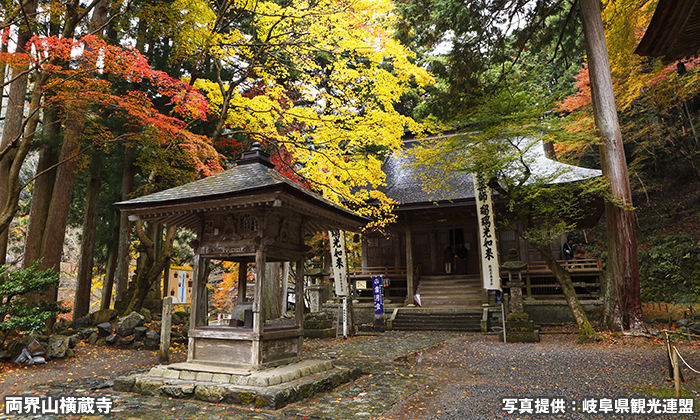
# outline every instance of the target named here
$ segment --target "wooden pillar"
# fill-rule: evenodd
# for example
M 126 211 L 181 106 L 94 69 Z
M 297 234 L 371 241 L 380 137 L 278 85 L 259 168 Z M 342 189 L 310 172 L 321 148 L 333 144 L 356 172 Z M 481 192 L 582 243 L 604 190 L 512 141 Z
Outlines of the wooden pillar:
M 247 264 L 248 266 L 247 260 L 243 259 L 245 260 L 239 261 L 238 286 L 237 296 L 238 300 L 238 304 L 246 302 L 247 280 Z
M 163 308 L 162 306 L 160 345 L 159 359 L 161 363 L 165 363 L 169 362 L 170 347 L 171 341 L 172 313 L 172 297 L 163 297 Z
M 369 266 L 368 261 L 368 239 L 366 235 L 362 235 L 361 246 L 361 266 L 363 267 L 367 267 Z M 326 269 L 324 263 L 324 269 Z
M 301 356 L 303 349 L 303 332 L 304 310 L 304 301 L 303 297 L 304 291 L 304 262 L 303 257 L 296 263 L 295 292 L 295 324 L 301 329 L 302 333 L 299 337 L 298 346 L 298 355 Z
M 437 234 L 435 228 L 432 228 L 429 232 L 429 244 L 430 248 L 431 268 L 432 273 L 438 273 L 438 267 L 437 244 Z
M 264 324 L 263 313 L 263 285 L 265 281 L 265 275 L 266 257 L 264 249 L 264 245 L 261 244 L 256 251 L 255 261 L 256 265 L 255 276 L 255 283 L 254 298 L 252 307 L 253 315 L 253 330 L 254 336 L 252 344 L 252 357 L 251 364 L 256 367 L 262 366 L 262 343 L 261 338 L 263 331 Z
M 401 252 L 400 233 L 399 231 L 395 231 L 392 235 L 392 239 L 394 248 L 394 266 L 399 268 L 402 264 L 401 263 Z
M 412 235 L 411 228 L 409 225 L 406 230 L 406 266 L 407 274 L 407 296 L 404 304 L 413 305 L 414 287 L 414 272 L 412 250 Z
M 194 339 L 192 338 L 194 329 L 198 326 L 199 313 L 200 311 L 198 302 L 200 298 L 200 285 L 202 280 L 200 270 L 200 262 L 201 258 L 196 248 L 195 250 L 193 269 L 192 275 L 193 285 L 191 293 L 190 316 L 188 355 L 187 360 L 192 362 L 194 359 Z

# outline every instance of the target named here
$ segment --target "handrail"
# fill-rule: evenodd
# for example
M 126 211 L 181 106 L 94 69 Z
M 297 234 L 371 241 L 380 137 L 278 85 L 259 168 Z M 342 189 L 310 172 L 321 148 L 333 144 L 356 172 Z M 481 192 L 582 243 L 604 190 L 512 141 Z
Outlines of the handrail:
M 380 266 L 378 267 L 350 267 L 348 273 L 350 277 L 364 277 L 380 275 L 387 276 L 403 277 L 407 277 L 407 271 L 405 266 Z
M 602 271 L 602 262 L 600 258 L 596 258 L 594 259 L 557 260 L 558 263 L 565 269 L 570 272 L 597 272 Z M 551 273 L 551 271 L 544 261 L 532 261 L 528 263 L 527 268 L 522 271 L 523 274 L 532 273 Z M 506 273 L 508 272 L 502 269 L 502 274 Z

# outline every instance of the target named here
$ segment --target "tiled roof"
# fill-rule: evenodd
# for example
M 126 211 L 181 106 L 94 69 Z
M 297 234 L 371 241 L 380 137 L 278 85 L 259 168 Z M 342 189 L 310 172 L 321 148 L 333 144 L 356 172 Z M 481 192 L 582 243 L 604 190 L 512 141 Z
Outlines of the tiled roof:
M 396 200 L 405 205 L 464 200 L 469 200 L 474 198 L 472 174 L 464 172 L 457 172 L 443 173 L 429 167 L 417 167 L 411 164 L 416 160 L 410 156 L 411 149 L 418 144 L 420 140 L 411 140 L 404 143 L 404 153 L 393 154 L 385 159 L 382 168 L 386 175 L 386 185 L 379 189 L 389 197 Z M 536 142 L 526 155 L 532 167 L 533 172 L 540 177 L 546 176 L 551 178 L 550 183 L 573 182 L 603 175 L 600 170 L 577 167 L 550 159 L 546 157 L 541 141 L 535 140 Z M 444 181 L 446 188 L 429 193 L 424 190 L 422 184 L 425 179 L 435 179 L 436 176 L 445 177 Z M 532 139 L 522 139 L 521 141 L 533 142 Z
M 404 153 L 393 154 L 386 158 L 381 168 L 386 175 L 386 185 L 380 188 L 387 196 L 403 204 L 425 203 L 474 198 L 472 179 L 471 174 L 460 172 L 454 172 L 448 173 L 445 183 L 448 188 L 429 193 L 424 190 L 421 180 L 437 176 L 437 170 L 423 166 L 419 168 L 413 165 L 416 160 L 407 154 L 417 143 L 416 141 L 404 142 Z

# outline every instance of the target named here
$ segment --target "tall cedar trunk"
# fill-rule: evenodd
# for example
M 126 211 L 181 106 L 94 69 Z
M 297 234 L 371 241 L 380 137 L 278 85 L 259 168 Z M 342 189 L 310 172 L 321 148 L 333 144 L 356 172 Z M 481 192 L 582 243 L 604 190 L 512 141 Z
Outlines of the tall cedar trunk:
M 4 159 L 0 159 L 0 180 L 6 180 L 4 181 L 0 181 L 0 206 L 6 201 L 8 190 L 8 186 L 6 182 L 9 174 L 9 165 L 4 165 L 3 163 Z M 1 232 L 0 233 L 0 265 L 6 264 L 6 256 L 9 240 L 9 228 Z M 5 81 L 7 66 L 5 65 L 0 65 L 0 80 Z M 3 54 L 7 53 L 8 47 L 8 43 L 3 43 L 0 49 L 0 53 Z M 3 138 L 0 138 L 0 149 L 6 147 L 6 144 Z
M 60 128 L 60 122 L 57 117 L 59 111 L 51 105 L 45 112 L 42 133 L 45 139 L 50 139 L 49 143 L 42 144 L 40 151 L 36 172 L 39 176 L 35 179 L 27 235 L 25 240 L 24 267 L 27 268 L 42 257 L 43 233 L 46 223 L 56 172 L 55 168 L 51 169 L 57 162 L 57 157 L 52 144 L 58 135 Z
M 124 212 L 119 212 L 119 227 L 118 254 L 116 263 L 115 286 L 115 302 L 121 301 L 124 297 L 128 287 L 128 271 L 130 260 L 129 246 L 131 237 L 131 224 L 128 219 L 128 215 Z M 134 161 L 135 149 L 127 145 L 125 152 L 124 172 L 123 173 L 121 195 L 121 200 L 127 200 L 130 194 L 133 190 L 135 171 Z
M 149 237 L 143 230 L 140 223 L 137 223 L 137 232 L 145 253 L 145 262 L 143 266 L 138 272 L 135 291 L 130 300 L 129 304 L 124 312 L 126 314 L 132 311 L 139 311 L 142 307 L 148 293 L 153 285 L 161 278 L 161 274 L 168 265 L 170 261 L 170 256 L 175 237 L 178 228 L 173 226 L 168 226 L 166 230 L 165 239 L 161 241 L 156 241 Z M 156 243 L 162 243 L 161 249 L 156 250 Z M 155 232 L 162 232 L 159 228 Z
M 3 150 L 22 135 L 24 116 L 25 98 L 27 91 L 28 75 L 21 75 L 27 70 L 27 66 L 18 66 L 13 68 L 10 77 L 16 79 L 11 83 L 4 122 L 2 137 L 0 141 L 0 150 Z M 38 0 L 33 0 L 26 2 L 23 8 L 24 17 L 21 21 L 17 38 L 16 53 L 26 53 L 26 47 L 28 42 L 34 34 L 31 24 L 37 9 Z M 14 157 L 24 160 L 24 156 L 15 156 L 15 153 L 11 153 L 0 160 L 0 204 L 6 209 L 11 206 L 12 196 L 12 188 L 9 184 L 12 178 L 10 172 Z M 0 264 L 5 264 L 8 241 L 9 227 L 0 228 Z
M 57 168 L 55 180 L 45 229 L 43 233 L 42 250 L 43 257 L 39 266 L 41 270 L 52 269 L 59 273 L 66 228 L 70 207 L 75 176 L 78 169 L 77 160 L 80 149 L 80 144 L 85 125 L 85 117 L 87 109 L 87 98 L 74 98 L 64 106 L 66 116 L 63 143 L 59 160 L 60 164 Z M 64 38 L 72 38 L 80 18 L 82 11 L 78 11 L 78 1 L 67 4 L 66 21 L 63 32 Z M 52 302 L 58 299 L 58 287 L 51 287 L 39 296 Z M 51 332 L 54 320 L 50 318 L 47 322 L 47 331 Z M 88 69 L 91 67 L 92 63 L 85 63 Z
M 46 225 L 51 197 L 56 174 L 56 169 L 52 167 L 57 163 L 56 145 L 60 144 L 59 138 L 61 127 L 61 122 L 59 118 L 60 110 L 57 101 L 48 100 L 43 110 L 42 134 L 44 141 L 40 148 L 39 157 L 34 184 L 28 229 L 25 241 L 24 268 L 27 268 L 42 256 L 43 232 Z M 57 7 L 52 7 L 50 11 L 49 36 L 57 36 L 61 33 L 59 24 L 61 17 Z
M 112 291 L 114 283 L 119 246 L 119 219 L 117 214 L 115 217 L 117 222 L 113 231 L 112 243 L 108 251 L 109 254 L 107 262 L 105 278 L 103 284 L 100 308 L 100 310 L 109 309 L 111 305 Z
M 8 228 L 19 207 L 19 196 L 21 189 L 19 182 L 20 169 L 33 142 L 33 138 L 39 123 L 40 113 L 44 91 L 44 85 L 48 79 L 48 72 L 38 72 L 33 82 L 33 88 L 31 92 L 29 109 L 27 113 L 29 117 L 25 120 L 21 120 L 21 126 L 25 127 L 20 129 L 20 135 L 9 140 L 14 143 L 12 149 L 13 158 L 10 166 L 9 173 L 6 178 L 7 192 L 6 200 L 0 200 L 0 233 Z M 74 0 L 64 4 L 65 17 L 62 35 L 65 38 L 71 38 L 79 21 L 89 9 L 78 10 L 79 0 Z M 22 22 L 31 22 L 36 10 L 36 0 L 30 0 L 21 8 L 24 14 Z M 0 162 L 4 159 L 5 150 L 0 147 Z M 51 65 L 61 65 L 57 60 L 52 60 Z M 42 298 L 38 296 L 29 299 Z M 43 239 L 41 243 L 47 243 Z
M 604 175 L 610 183 L 612 195 L 622 206 L 606 201 L 606 211 L 608 246 L 608 260 L 604 301 L 604 322 L 607 327 L 615 332 L 627 328 L 636 332 L 646 331 L 642 317 L 638 260 L 631 192 L 627 167 L 617 115 L 604 31 L 599 4 L 599 0 L 581 0 L 580 4 L 588 58 L 591 93 L 595 122 L 603 141 L 600 146 L 601 166 Z
M 81 251 L 73 311 L 73 321 L 88 314 L 90 307 L 91 294 L 93 271 L 93 258 L 96 234 L 97 216 L 97 210 L 101 180 L 101 172 L 102 162 L 99 153 L 94 153 L 91 164 L 86 203 L 82 232 Z

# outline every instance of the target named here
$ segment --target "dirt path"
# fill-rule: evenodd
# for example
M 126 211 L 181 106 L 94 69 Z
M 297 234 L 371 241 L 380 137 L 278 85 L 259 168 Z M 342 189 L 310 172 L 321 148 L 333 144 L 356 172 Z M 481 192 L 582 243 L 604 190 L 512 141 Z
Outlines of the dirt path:
M 16 365 L 12 361 L 0 363 L 0 395 L 4 396 L 19 394 L 35 385 L 55 381 L 63 381 L 70 382 L 75 380 L 96 377 L 111 377 L 139 369 L 144 369 L 159 364 L 156 351 L 140 350 L 125 350 L 108 347 L 80 344 L 74 348 L 76 357 L 49 361 L 45 364 L 24 367 Z M 186 360 L 186 354 L 182 351 L 176 351 L 171 357 L 171 361 L 178 362 Z

